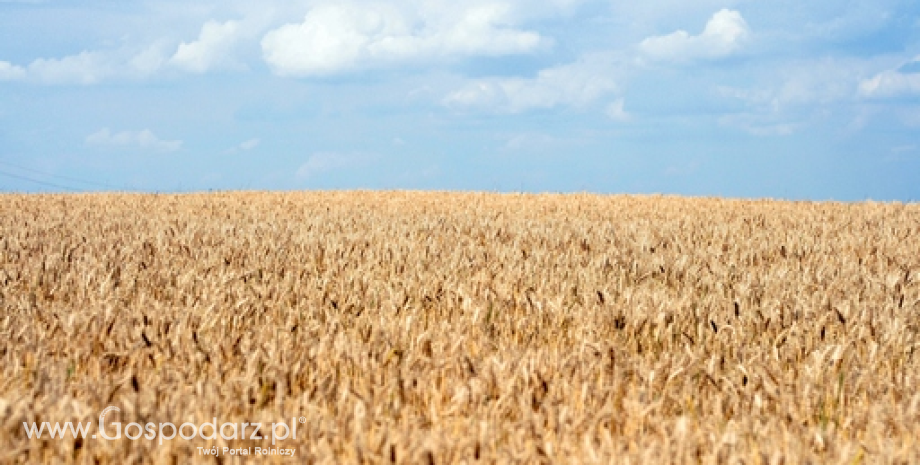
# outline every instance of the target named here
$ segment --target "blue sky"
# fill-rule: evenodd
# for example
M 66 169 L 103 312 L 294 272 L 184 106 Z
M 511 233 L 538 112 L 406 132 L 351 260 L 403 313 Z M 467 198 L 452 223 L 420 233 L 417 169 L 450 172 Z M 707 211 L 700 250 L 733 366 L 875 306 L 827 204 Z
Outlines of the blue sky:
M 0 0 L 0 191 L 120 190 L 177 191 L 220 189 L 420 189 L 512 191 L 579 191 L 846 200 L 918 200 L 920 189 L 920 3 L 894 0 L 800 1 L 663 0 L 646 2 L 569 0 L 248 1 L 150 1 Z

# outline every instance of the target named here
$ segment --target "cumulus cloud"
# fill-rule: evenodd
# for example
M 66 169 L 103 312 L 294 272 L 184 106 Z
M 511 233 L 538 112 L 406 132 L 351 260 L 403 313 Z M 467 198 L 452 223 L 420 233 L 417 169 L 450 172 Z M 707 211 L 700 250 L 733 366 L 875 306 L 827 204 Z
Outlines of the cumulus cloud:
M 853 100 L 855 88 L 860 81 L 860 76 L 865 76 L 874 66 L 871 62 L 862 59 L 840 58 L 824 58 L 790 62 L 774 67 L 757 82 L 747 88 L 721 86 L 716 88 L 716 93 L 720 96 L 739 100 L 747 106 L 771 112 L 780 112 L 799 109 L 812 109 L 816 106 L 826 105 Z
M 43 83 L 54 84 L 94 84 L 114 75 L 117 71 L 111 60 L 104 53 L 92 51 L 84 51 L 80 53 L 60 58 L 47 59 L 43 58 L 37 59 L 30 63 L 27 69 L 30 76 Z
M 231 154 L 243 151 L 247 151 L 251 150 L 255 148 L 260 144 L 261 140 L 258 138 L 254 138 L 245 141 L 225 151 L 225 153 Z
M 148 77 L 160 71 L 167 64 L 188 72 L 203 73 L 213 69 L 225 68 L 237 69 L 246 67 L 234 59 L 235 48 L 244 39 L 251 36 L 251 31 L 240 22 L 232 21 L 223 22 L 209 21 L 202 26 L 197 41 L 179 43 L 175 53 L 169 54 L 168 49 L 176 46 L 168 40 L 159 40 L 145 46 L 126 46 L 121 49 L 85 51 L 79 53 L 58 58 L 37 58 L 27 65 L 21 66 L 0 60 L 0 80 L 26 80 L 43 84 L 62 85 L 72 84 L 91 85 L 114 79 L 134 79 Z
M 0 81 L 9 80 L 16 80 L 23 79 L 26 75 L 26 70 L 19 66 L 17 66 L 5 61 L 0 61 Z
M 716 86 L 713 90 L 713 96 L 721 97 L 732 113 L 722 117 L 719 121 L 722 125 L 736 127 L 756 136 L 779 136 L 797 133 L 816 123 L 840 116 L 846 105 L 856 103 L 855 91 L 862 77 L 879 68 L 873 61 L 860 58 L 824 58 L 801 60 L 775 65 L 744 87 Z
M 147 76 L 157 71 L 164 61 L 161 44 L 155 44 L 133 55 L 128 50 L 106 51 L 83 51 L 79 53 L 58 58 L 39 58 L 24 66 L 16 65 L 0 60 L 0 80 L 21 80 L 52 85 L 95 85 L 107 80 L 122 78 L 138 78 Z
M 527 132 L 512 135 L 508 138 L 503 147 L 507 151 L 526 151 L 530 152 L 550 150 L 555 149 L 562 145 L 566 142 L 548 134 L 542 133 Z
M 126 43 L 119 49 L 86 50 L 69 56 L 36 58 L 29 63 L 0 62 L 0 81 L 22 80 L 47 84 L 75 84 L 90 85 L 112 80 L 145 78 L 167 70 L 201 73 L 222 69 L 246 69 L 250 53 L 261 49 L 261 57 L 275 74 L 294 77 L 332 75 L 350 71 L 434 61 L 447 61 L 470 56 L 497 56 L 535 52 L 550 45 L 552 40 L 520 27 L 522 23 L 571 11 L 580 0 L 550 0 L 531 5 L 518 0 L 473 0 L 459 4 L 435 0 L 414 0 L 406 2 L 316 0 L 305 15 L 291 16 L 298 7 L 280 5 L 231 11 L 239 20 L 205 20 L 195 36 L 179 43 L 167 35 L 148 43 Z
M 691 35 L 684 30 L 680 30 L 664 36 L 655 36 L 644 39 L 639 45 L 640 52 L 647 58 L 657 61 L 688 62 L 703 59 L 716 59 L 728 56 L 739 50 L 743 43 L 750 35 L 750 28 L 739 11 L 723 9 L 714 14 L 707 23 L 702 33 L 698 35 Z
M 896 69 L 883 71 L 868 79 L 862 80 L 859 84 L 858 93 L 861 97 L 872 98 L 878 98 L 893 97 L 905 95 L 915 95 L 920 94 L 920 56 L 917 56 L 911 61 Z
M 149 46 L 129 59 L 128 64 L 133 73 L 139 76 L 147 76 L 152 74 L 161 69 L 163 65 L 167 62 L 168 56 L 165 51 L 166 47 L 164 43 L 160 42 Z
M 514 28 L 510 6 L 498 3 L 474 5 L 455 11 L 445 5 L 439 15 L 435 9 L 421 14 L 413 8 L 400 8 L 393 4 L 380 3 L 361 5 L 350 3 L 331 3 L 317 6 L 309 11 L 302 22 L 286 24 L 267 33 L 261 43 L 264 59 L 278 76 L 319 76 L 424 59 L 440 59 L 458 56 L 490 55 L 494 56 L 532 52 L 548 42 L 537 33 Z
M 304 180 L 326 172 L 343 169 L 364 167 L 375 161 L 378 157 L 372 154 L 356 153 L 322 152 L 317 152 L 310 156 L 298 169 L 295 174 L 298 179 Z
M 774 136 L 788 136 L 793 134 L 805 127 L 805 123 L 798 121 L 782 121 L 779 115 L 774 114 L 752 113 L 736 113 L 721 116 L 718 120 L 720 125 L 734 127 L 738 128 L 752 135 L 761 137 Z
M 177 51 L 170 59 L 171 63 L 185 70 L 196 73 L 203 73 L 215 68 L 223 67 L 230 68 L 239 68 L 244 67 L 233 59 L 233 50 L 241 38 L 241 24 L 237 21 L 227 21 L 222 23 L 212 20 L 205 23 L 202 27 L 197 40 L 190 42 L 184 42 L 179 45 Z
M 615 121 L 621 122 L 625 122 L 631 120 L 631 116 L 625 109 L 625 105 L 624 100 L 621 98 L 609 103 L 606 108 L 605 113 L 609 118 Z
M 137 131 L 125 131 L 114 133 L 107 128 L 104 128 L 87 136 L 85 140 L 86 144 L 96 146 L 121 147 L 135 147 L 143 149 L 149 149 L 166 152 L 172 152 L 180 149 L 183 142 L 180 140 L 164 140 L 157 137 L 153 132 L 148 129 Z
M 617 78 L 622 72 L 622 63 L 611 55 L 595 54 L 586 56 L 576 62 L 549 68 L 542 70 L 533 78 L 492 78 L 475 80 L 463 88 L 452 92 L 442 100 L 445 105 L 455 108 L 480 108 L 498 112 L 517 113 L 534 109 L 568 106 L 583 107 L 618 90 Z
M 242 150 L 247 151 L 253 149 L 259 145 L 260 143 L 260 139 L 256 138 L 252 139 L 250 139 L 240 144 L 239 148 Z

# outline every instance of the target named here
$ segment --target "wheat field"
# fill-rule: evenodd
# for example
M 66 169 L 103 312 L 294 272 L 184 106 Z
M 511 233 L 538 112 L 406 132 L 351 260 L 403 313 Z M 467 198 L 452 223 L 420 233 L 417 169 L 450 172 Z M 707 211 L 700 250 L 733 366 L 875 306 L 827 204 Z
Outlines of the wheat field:
M 745 463 L 920 463 L 920 204 L 759 201 L 656 196 L 386 192 L 293 192 L 283 193 L 0 195 L 0 463 Z M 94 422 L 109 405 L 120 408 L 105 423 L 297 422 L 297 432 L 273 445 L 268 437 L 153 440 L 29 437 L 24 422 Z M 294 457 L 203 454 L 215 448 L 283 447 L 295 450 Z

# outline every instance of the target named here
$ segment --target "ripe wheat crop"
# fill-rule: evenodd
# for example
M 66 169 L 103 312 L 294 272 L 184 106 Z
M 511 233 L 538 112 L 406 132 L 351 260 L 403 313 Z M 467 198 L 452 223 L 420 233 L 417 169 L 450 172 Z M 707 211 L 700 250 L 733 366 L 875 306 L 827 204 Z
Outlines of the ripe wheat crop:
M 243 461 L 329 463 L 920 463 L 920 204 L 753 201 L 644 196 L 373 192 L 290 193 L 1 195 L 0 211 L 0 463 L 234 463 Z M 295 422 L 297 434 L 276 443 L 249 437 L 172 440 L 28 437 L 24 422 L 94 422 L 109 405 L 120 408 L 106 423 Z M 297 450 L 294 458 L 202 455 L 202 448 L 284 447 Z

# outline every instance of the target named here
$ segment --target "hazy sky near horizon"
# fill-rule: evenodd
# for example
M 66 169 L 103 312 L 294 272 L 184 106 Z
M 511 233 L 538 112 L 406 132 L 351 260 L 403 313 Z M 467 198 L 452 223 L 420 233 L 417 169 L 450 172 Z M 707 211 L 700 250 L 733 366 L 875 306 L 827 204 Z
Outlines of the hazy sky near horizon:
M 238 1 L 0 0 L 0 191 L 271 189 L 406 189 L 652 193 L 807 199 L 920 200 L 920 4 L 914 1 L 874 0 L 829 1 L 655 0 L 643 2 L 574 0 Z

